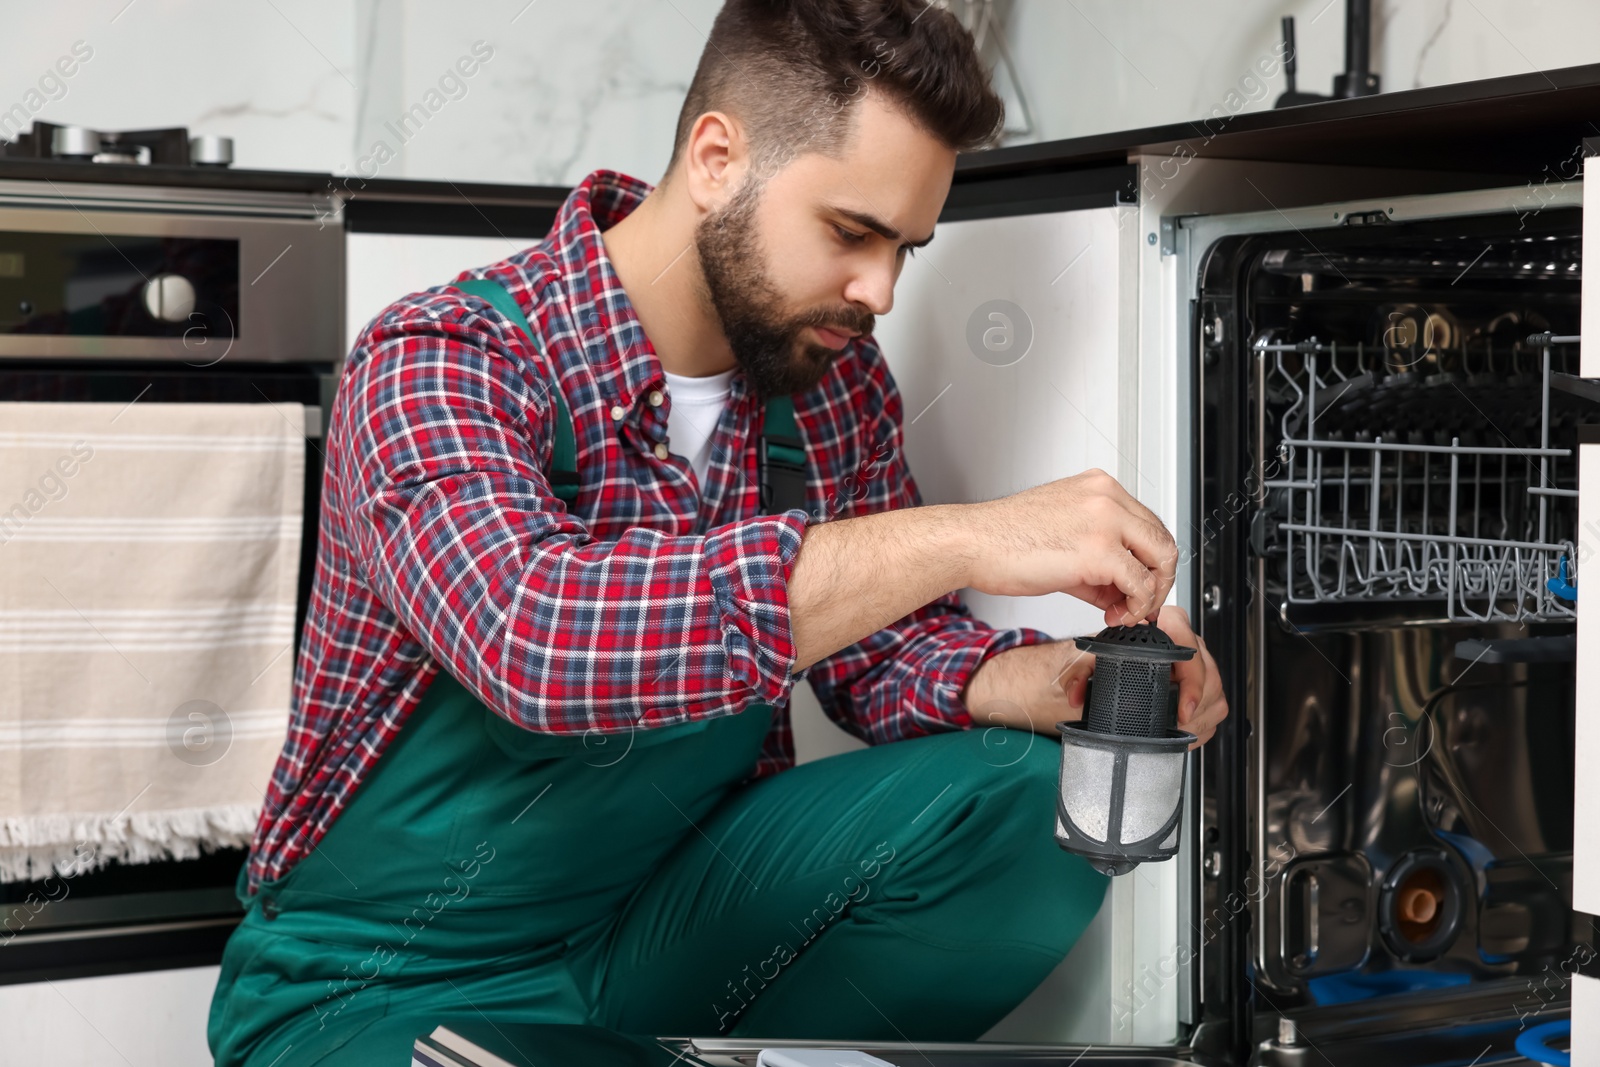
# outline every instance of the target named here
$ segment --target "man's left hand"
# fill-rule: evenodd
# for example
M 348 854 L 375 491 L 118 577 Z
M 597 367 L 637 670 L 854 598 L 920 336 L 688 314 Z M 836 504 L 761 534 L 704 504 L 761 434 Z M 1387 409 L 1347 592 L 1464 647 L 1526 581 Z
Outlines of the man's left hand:
M 1087 681 L 1093 673 L 1094 655 L 1079 650 L 1069 639 L 1048 644 L 1019 647 L 998 654 L 985 661 L 969 684 L 965 700 L 977 728 L 998 725 L 1056 735 L 1056 722 L 1082 718 Z M 1194 631 L 1187 613 L 1178 606 L 1164 606 L 1156 616 L 1155 623 L 1178 645 L 1196 648 L 1194 658 L 1174 664 L 1174 679 L 1179 683 L 1177 728 L 1195 735 L 1194 749 L 1210 739 L 1229 711 L 1217 667 L 1203 640 Z

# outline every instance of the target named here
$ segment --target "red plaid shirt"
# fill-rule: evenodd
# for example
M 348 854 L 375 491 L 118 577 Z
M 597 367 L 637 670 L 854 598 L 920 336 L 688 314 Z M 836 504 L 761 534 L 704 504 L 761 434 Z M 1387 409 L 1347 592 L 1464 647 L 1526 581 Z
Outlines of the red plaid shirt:
M 329 426 L 314 585 L 297 663 L 292 721 L 267 794 L 249 861 L 249 886 L 281 876 L 320 840 L 443 667 L 497 714 L 529 730 L 561 734 L 622 733 L 737 712 L 758 701 L 779 709 L 751 779 L 793 766 L 794 748 L 787 707 L 793 683 L 806 677 L 830 719 L 871 745 L 972 725 L 959 693 L 986 655 L 1050 637 L 1036 630 L 995 630 L 973 619 L 953 593 L 797 673 L 786 584 L 808 523 L 921 503 L 901 449 L 902 402 L 874 340 L 855 340 L 816 387 L 794 399 L 808 460 L 807 510 L 760 516 L 756 451 L 762 405 L 735 373 L 728 407 L 715 431 L 703 496 L 685 459 L 653 451 L 666 437 L 669 404 L 662 368 L 604 251 L 600 233 L 639 204 L 650 186 L 619 174 L 598 170 L 571 192 L 546 240 L 496 264 L 460 277 L 490 277 L 511 291 L 541 339 L 542 353 L 487 303 L 444 286 L 409 295 L 384 310 L 357 339 L 343 371 Z M 554 496 L 545 475 L 553 445 L 551 387 L 560 388 L 572 412 L 581 485 L 571 509 Z

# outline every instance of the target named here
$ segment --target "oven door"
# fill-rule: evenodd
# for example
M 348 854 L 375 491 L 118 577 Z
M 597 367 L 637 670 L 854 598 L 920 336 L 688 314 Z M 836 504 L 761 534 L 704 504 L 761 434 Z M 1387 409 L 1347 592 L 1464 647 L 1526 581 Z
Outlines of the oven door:
M 306 409 L 305 475 L 295 622 L 296 641 L 305 614 L 315 549 L 322 452 L 319 440 L 343 351 L 343 229 L 326 223 L 326 206 L 306 197 L 0 182 L 0 402 L 92 402 L 98 404 L 300 404 Z M 95 870 L 33 881 L 0 883 L 0 984 L 215 963 L 241 912 L 233 891 L 245 850 L 220 848 L 194 859 L 108 864 Z
M 54 183 L 0 182 L 0 359 L 100 359 L 174 361 L 191 366 L 213 366 L 219 363 L 334 362 L 343 356 L 344 248 L 340 215 L 322 198 L 297 194 L 229 193 Z

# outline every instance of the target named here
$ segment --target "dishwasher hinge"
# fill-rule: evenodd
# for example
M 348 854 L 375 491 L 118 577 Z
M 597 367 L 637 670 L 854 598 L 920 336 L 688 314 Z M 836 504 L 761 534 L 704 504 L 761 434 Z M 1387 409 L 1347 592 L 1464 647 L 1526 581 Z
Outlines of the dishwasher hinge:
M 1177 237 L 1180 220 L 1197 216 L 1197 212 L 1183 215 L 1164 216 L 1160 219 L 1159 228 L 1159 250 L 1162 257 L 1173 255 L 1177 253 Z

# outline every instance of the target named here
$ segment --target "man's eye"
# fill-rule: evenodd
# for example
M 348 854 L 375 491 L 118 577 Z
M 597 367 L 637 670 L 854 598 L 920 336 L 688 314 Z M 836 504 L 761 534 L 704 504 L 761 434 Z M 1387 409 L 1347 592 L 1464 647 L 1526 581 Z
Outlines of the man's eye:
M 851 244 L 858 244 L 862 242 L 866 239 L 867 234 L 848 230 L 835 224 L 834 229 L 841 240 Z

